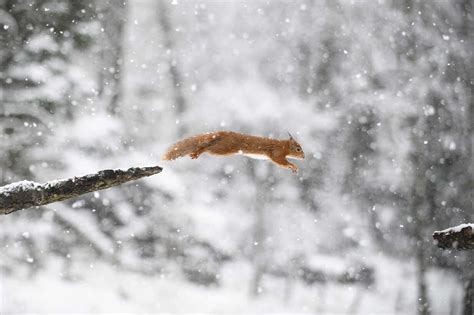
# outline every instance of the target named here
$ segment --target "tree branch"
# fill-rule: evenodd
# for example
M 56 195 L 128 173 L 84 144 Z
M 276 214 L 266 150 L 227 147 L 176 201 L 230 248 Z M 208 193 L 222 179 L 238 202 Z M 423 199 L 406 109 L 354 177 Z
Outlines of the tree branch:
M 462 224 L 458 226 L 450 228 L 440 231 L 436 231 L 432 234 L 437 246 L 443 249 L 474 250 L 474 224 L 472 223 L 470 224 Z
M 39 206 L 69 199 L 91 192 L 108 188 L 145 177 L 153 175 L 161 172 L 162 168 L 157 165 L 152 167 L 136 167 L 125 170 L 120 169 L 112 170 L 103 170 L 93 174 L 56 181 L 52 181 L 41 184 L 35 182 L 27 181 L 16 182 L 2 187 L 0 187 L 0 215 L 8 214 L 23 209 L 35 206 Z

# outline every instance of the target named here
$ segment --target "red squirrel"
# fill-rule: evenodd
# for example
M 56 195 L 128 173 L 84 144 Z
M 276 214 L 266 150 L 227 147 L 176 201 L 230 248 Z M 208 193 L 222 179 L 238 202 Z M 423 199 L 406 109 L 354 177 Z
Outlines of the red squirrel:
M 290 163 L 286 158 L 304 159 L 305 155 L 299 143 L 289 134 L 290 138 L 287 140 L 280 140 L 255 136 L 229 131 L 219 131 L 202 134 L 184 139 L 172 145 L 162 157 L 163 160 L 173 160 L 188 155 L 193 159 L 197 159 L 202 154 L 206 152 L 211 155 L 220 156 L 226 156 L 236 154 L 241 154 L 253 157 L 266 159 L 270 160 L 279 167 L 291 169 L 294 174 L 298 169 L 297 165 Z

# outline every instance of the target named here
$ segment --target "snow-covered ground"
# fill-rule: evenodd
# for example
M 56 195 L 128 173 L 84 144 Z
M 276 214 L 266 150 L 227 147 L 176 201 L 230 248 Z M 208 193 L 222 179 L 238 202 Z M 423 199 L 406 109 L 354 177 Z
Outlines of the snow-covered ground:
M 468 70 L 472 62 L 472 37 L 465 26 L 473 21 L 468 8 L 454 1 L 413 1 L 408 9 L 404 1 L 303 0 L 285 1 L 67 0 L 51 1 L 0 1 L 0 185 L 3 192 L 107 169 L 160 164 L 164 168 L 162 174 L 64 202 L 0 217 L 0 313 L 135 313 L 182 312 L 415 314 L 419 292 L 414 257 L 423 252 L 428 271 L 426 284 L 432 314 L 461 314 L 463 290 L 457 277 L 474 266 L 466 253 L 445 253 L 430 242 L 433 231 L 473 221 L 469 145 L 467 105 L 473 102 Z M 295 162 L 301 168 L 297 176 L 266 161 L 254 161 L 242 156 L 219 158 L 205 154 L 197 160 L 159 161 L 166 148 L 185 137 L 216 130 L 229 130 L 286 140 L 290 131 L 302 146 L 307 159 Z M 265 268 L 279 267 L 290 274 L 298 261 L 335 276 L 345 272 L 352 258 L 375 271 L 375 282 L 371 287 L 330 282 L 309 285 L 264 274 L 261 283 L 255 281 L 263 293 L 257 299 L 249 294 L 256 267 L 261 261 Z M 202 268 L 219 277 L 220 286 L 200 286 L 186 272 L 201 272 Z M 420 187 L 426 187 L 426 197 L 416 206 Z M 166 274 L 143 275 L 166 265 Z M 128 267 L 127 271 L 111 266 L 115 263 Z
M 35 313 L 283 313 L 292 313 L 399 314 L 415 314 L 416 290 L 413 264 L 384 257 L 372 257 L 371 260 L 378 269 L 376 283 L 368 288 L 358 285 L 347 285 L 332 283 L 320 284 L 309 286 L 299 282 L 292 283 L 292 296 L 286 296 L 286 281 L 265 275 L 261 296 L 257 298 L 250 296 L 249 286 L 252 270 L 250 264 L 243 262 L 237 262 L 226 264 L 221 273 L 222 284 L 218 287 L 207 287 L 191 284 L 183 279 L 177 274 L 147 276 L 121 270 L 96 261 L 88 266 L 79 266 L 73 280 L 66 280 L 62 277 L 61 264 L 55 259 L 42 270 L 30 278 L 27 274 L 13 277 L 5 273 L 0 274 L 0 314 Z M 436 270 L 428 272 L 428 282 L 433 289 L 428 292 L 432 303 L 432 314 L 457 314 L 460 310 L 461 285 L 450 273 Z

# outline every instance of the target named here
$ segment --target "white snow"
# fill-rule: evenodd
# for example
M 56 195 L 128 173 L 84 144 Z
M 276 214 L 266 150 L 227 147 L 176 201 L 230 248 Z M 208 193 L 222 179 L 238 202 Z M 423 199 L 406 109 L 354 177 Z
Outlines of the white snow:
M 474 223 L 465 223 L 457 226 L 451 227 L 441 231 L 437 231 L 434 233 L 456 233 L 461 232 L 462 229 L 469 227 L 474 231 Z
M 26 12 L 31 21 L 17 19 L 24 10 L 11 15 L 0 10 L 1 61 L 6 60 L 0 103 L 0 180 L 7 183 L 28 177 L 36 182 L 25 181 L 0 188 L 3 193 L 29 188 L 59 178 L 69 178 L 102 170 L 156 164 L 165 166 L 161 174 L 65 202 L 0 217 L 0 313 L 199 313 L 416 314 L 417 286 L 412 209 L 405 207 L 412 193 L 415 171 L 413 152 L 439 164 L 425 174 L 436 184 L 437 218 L 451 226 L 469 217 L 469 209 L 455 208 L 452 201 L 464 191 L 464 174 L 452 173 L 463 168 L 464 159 L 457 159 L 453 168 L 446 157 L 461 157 L 465 147 L 466 105 L 471 94 L 464 80 L 469 40 L 459 27 L 466 13 L 452 1 L 436 1 L 414 13 L 423 23 L 411 23 L 412 17 L 398 1 L 282 1 L 160 1 L 158 5 L 167 5 L 168 32 L 156 0 L 128 0 L 124 20 L 116 20 L 119 1 L 110 1 L 106 14 L 100 15 L 95 7 L 84 7 L 67 31 L 55 28 L 57 18 L 75 7 L 56 0 L 36 11 Z M 301 168 L 298 177 L 268 161 L 258 162 L 237 156 L 216 158 L 204 153 L 197 161 L 186 158 L 161 163 L 160 158 L 167 147 L 184 137 L 215 130 L 229 130 L 286 140 L 290 131 L 305 150 L 306 159 L 295 163 Z M 329 274 L 338 274 L 358 264 L 373 267 L 376 282 L 371 285 L 328 282 L 311 285 L 265 273 L 262 278 L 259 298 L 248 297 L 257 263 L 288 272 L 300 261 Z M 458 274 L 437 267 L 440 250 L 432 252 L 426 276 L 432 314 L 459 314 L 463 291 Z M 221 286 L 194 285 L 183 269 L 193 269 L 198 276 L 209 270 L 215 272 Z M 91 36 L 91 47 L 82 50 L 71 39 Z M 116 80 L 120 78 L 118 112 L 112 112 Z M 451 258 L 459 271 L 466 267 L 460 252 Z M 30 114 L 37 120 L 7 118 L 12 114 Z M 123 22 L 124 37 L 115 38 L 117 22 Z M 419 44 L 414 55 L 410 55 L 410 42 L 415 36 Z M 178 112 L 178 96 L 184 98 L 183 112 Z M 229 261 L 220 261 L 215 252 L 224 253 Z M 435 224 L 429 219 L 424 223 L 427 232 Z M 444 231 L 459 231 L 470 223 Z M 434 120 L 433 128 L 420 128 Z M 33 35 L 23 38 L 25 28 Z M 418 134 L 421 148 L 413 140 Z
M 31 181 L 24 180 L 17 182 L 13 183 L 0 187 L 0 194 L 6 194 L 6 195 L 17 192 L 22 191 L 26 191 L 36 189 L 41 186 L 41 184 Z
M 52 260 L 44 271 L 31 278 L 24 276 L 16 277 L 0 272 L 0 310 L 2 314 L 19 313 L 99 313 L 298 313 L 352 313 L 369 314 L 394 313 L 413 314 L 416 301 L 415 269 L 407 263 L 381 257 L 370 257 L 377 266 L 384 266 L 381 271 L 373 288 L 369 289 L 356 285 L 342 285 L 335 283 L 319 284 L 312 287 L 292 282 L 292 294 L 285 299 L 285 286 L 289 284 L 282 279 L 269 276 L 264 277 L 261 297 L 257 299 L 250 296 L 248 284 L 252 275 L 252 268 L 248 263 L 240 261 L 225 265 L 221 275 L 222 283 L 220 287 L 204 287 L 190 284 L 176 274 L 157 274 L 149 276 L 115 268 L 101 262 L 91 261 L 89 265 L 94 267 L 84 268 L 78 264 L 73 264 L 71 272 L 77 276 L 77 280 L 65 280 L 62 265 L 59 260 Z M 460 304 L 462 285 L 449 273 L 438 270 L 433 270 L 428 273 L 428 282 L 440 289 L 428 291 L 433 302 L 432 309 L 434 314 L 447 314 L 452 303 Z

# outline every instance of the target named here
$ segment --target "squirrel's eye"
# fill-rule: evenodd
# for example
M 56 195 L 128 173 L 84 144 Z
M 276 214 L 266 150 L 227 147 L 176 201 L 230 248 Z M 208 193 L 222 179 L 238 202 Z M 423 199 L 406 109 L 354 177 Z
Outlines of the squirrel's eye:
M 300 148 L 295 149 L 298 151 L 296 152 L 301 152 L 303 150 Z

